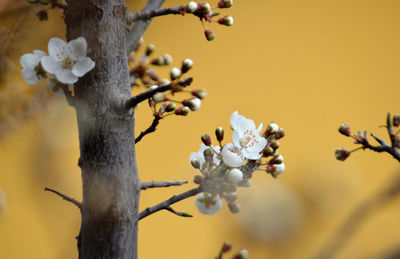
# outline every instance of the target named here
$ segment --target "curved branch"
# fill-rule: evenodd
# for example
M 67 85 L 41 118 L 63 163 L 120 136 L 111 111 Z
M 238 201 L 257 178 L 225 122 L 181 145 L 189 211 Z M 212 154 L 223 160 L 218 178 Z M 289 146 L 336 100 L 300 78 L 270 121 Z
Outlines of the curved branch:
M 141 190 L 145 190 L 149 188 L 169 187 L 172 186 L 178 186 L 189 183 L 187 182 L 189 181 L 153 181 L 149 182 L 145 182 L 141 183 Z
M 70 202 L 76 206 L 81 210 L 82 208 L 81 203 L 74 199 L 68 196 L 57 191 L 46 187 L 45 190 L 45 191 L 49 191 L 53 193 L 54 193 L 59 196 L 63 199 L 69 202 Z
M 193 196 L 201 192 L 202 192 L 202 187 L 200 186 L 196 188 L 194 188 L 181 194 L 172 196 L 172 197 L 152 207 L 149 207 L 142 211 L 139 215 L 139 220 L 140 220 L 158 211 L 166 209 L 167 210 L 173 204 L 182 200 Z
M 158 126 L 160 118 L 161 119 L 163 118 L 155 114 L 152 124 L 146 129 L 147 130 L 141 132 L 139 136 L 136 138 L 135 139 L 135 143 L 137 143 L 146 135 L 155 131 L 157 126 Z
M 128 25 L 136 21 L 143 20 L 148 20 L 154 17 L 172 14 L 176 15 L 179 14 L 183 15 L 185 14 L 184 9 L 185 11 L 185 7 L 182 5 L 180 6 L 167 8 L 148 10 L 144 10 L 140 12 L 133 13 L 129 13 L 128 18 L 127 16 L 128 21 Z
M 170 83 L 165 85 L 157 87 L 158 88 L 148 90 L 133 97 L 126 101 L 124 107 L 125 105 L 125 110 L 128 110 L 134 107 L 141 102 L 147 100 L 147 99 L 152 97 L 155 93 L 168 91 L 172 88 L 173 84 L 174 83 Z M 185 79 L 177 83 L 179 84 L 179 85 L 184 87 L 188 86 L 192 83 L 193 79 L 194 78 L 185 78 Z
M 149 25 L 151 21 L 151 19 L 146 19 L 148 20 L 140 20 L 134 23 L 133 27 L 131 29 L 126 38 L 126 50 L 128 56 L 133 50 L 134 50 L 140 39 L 143 34 Z M 142 10 L 141 12 L 143 12 L 151 10 L 159 9 L 164 2 L 166 0 L 149 0 L 146 5 Z

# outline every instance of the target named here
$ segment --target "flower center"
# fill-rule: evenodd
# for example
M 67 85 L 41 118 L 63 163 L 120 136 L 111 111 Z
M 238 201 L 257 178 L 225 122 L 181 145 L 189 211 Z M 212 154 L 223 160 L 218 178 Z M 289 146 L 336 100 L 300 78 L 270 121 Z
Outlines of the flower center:
M 253 130 L 247 130 L 243 132 L 243 136 L 244 135 L 240 140 L 240 143 L 243 148 L 250 148 L 254 146 L 254 145 L 259 142 L 256 140 L 256 136 L 253 132 Z
M 72 70 L 73 66 L 75 63 L 75 61 L 69 56 L 68 56 L 61 62 L 61 66 L 65 69 L 67 69 Z

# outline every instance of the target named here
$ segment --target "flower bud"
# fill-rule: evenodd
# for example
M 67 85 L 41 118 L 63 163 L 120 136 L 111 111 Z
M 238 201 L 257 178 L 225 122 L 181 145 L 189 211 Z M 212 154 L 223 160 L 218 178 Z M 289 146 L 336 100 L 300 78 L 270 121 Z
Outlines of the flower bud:
M 271 161 L 273 164 L 279 164 L 283 163 L 284 159 L 282 155 L 275 155 Z
M 160 107 L 158 112 L 159 114 L 163 114 L 164 113 L 166 108 L 168 105 L 169 104 L 164 102 Z
M 216 36 L 217 35 L 210 30 L 208 29 L 205 30 L 205 35 L 207 40 L 210 41 L 214 40 Z
M 145 52 L 145 56 L 149 56 L 154 52 L 155 48 L 156 47 L 152 44 L 149 44 L 146 48 Z
M 153 95 L 152 99 L 157 103 L 159 103 L 165 101 L 167 99 L 165 95 L 162 93 L 157 93 Z
M 136 52 L 140 49 L 144 42 L 144 40 L 142 36 L 139 40 L 139 41 L 136 46 L 134 50 Z
M 285 136 L 285 132 L 284 129 L 280 128 L 275 134 L 275 139 L 277 140 L 283 138 Z
M 222 25 L 231 26 L 233 25 L 233 17 L 231 16 L 225 16 L 219 19 L 218 20 L 217 22 Z
M 335 152 L 335 156 L 337 160 L 341 161 L 345 161 L 350 155 L 350 151 L 349 151 L 346 149 L 342 147 L 338 149 Z
M 190 161 L 192 165 L 195 169 L 200 169 L 200 161 L 197 159 L 193 159 Z
M 159 56 L 159 57 L 154 58 L 149 62 L 153 65 L 157 66 L 161 66 L 165 65 L 165 61 L 163 56 Z
M 266 146 L 266 147 L 263 151 L 263 157 L 267 157 L 273 154 L 274 154 L 275 150 L 271 147 L 270 146 Z
M 231 242 L 227 241 L 225 241 L 221 249 L 222 252 L 224 253 L 228 252 L 232 249 L 232 245 Z
M 239 250 L 236 255 L 235 255 L 233 259 L 247 259 L 248 257 L 248 251 L 244 248 L 240 250 Z
M 239 204 L 235 203 L 228 203 L 228 205 L 230 212 L 235 214 L 240 212 L 240 210 L 241 208 Z
M 158 74 L 152 69 L 148 69 L 147 68 L 146 73 L 153 81 L 158 81 L 160 79 Z
M 207 93 L 205 89 L 194 89 L 196 90 L 192 90 L 191 94 L 196 97 L 200 99 L 204 99 L 207 95 Z
M 191 109 L 189 110 L 195 111 L 199 109 L 201 105 L 201 100 L 197 98 L 193 98 L 189 99 L 186 99 L 182 101 L 182 104 L 189 107 Z
M 204 178 L 200 175 L 195 175 L 194 178 L 194 183 L 199 184 L 201 184 L 203 182 Z M 198 169 L 197 167 L 196 169 Z
M 227 176 L 227 180 L 231 182 L 232 183 L 237 184 L 242 181 L 243 177 L 243 174 L 239 169 L 235 168 L 230 170 L 229 171 Z
M 264 135 L 266 138 L 279 131 L 279 127 L 276 123 L 272 122 L 267 126 L 266 132 L 265 130 Z
M 165 54 L 162 56 L 164 60 L 164 65 L 170 65 L 173 61 L 172 57 L 168 54 Z
M 170 73 L 170 77 L 172 81 L 173 81 L 180 77 L 182 73 L 180 69 L 176 67 L 175 67 L 171 69 Z
M 211 12 L 211 7 L 209 3 L 207 2 L 202 2 L 198 4 L 198 8 L 197 12 L 201 15 L 205 15 L 209 14 L 210 10 Z
M 171 102 L 171 103 L 168 104 L 165 109 L 166 112 L 171 112 L 175 110 L 176 108 L 176 104 Z
M 393 116 L 393 126 L 395 127 L 399 127 L 400 125 L 400 114 L 396 114 L 394 115 Z
M 174 113 L 177 115 L 183 116 L 187 116 L 189 114 L 190 110 L 187 106 L 183 106 L 181 107 L 180 107 L 176 109 L 175 109 Z
M 170 84 L 170 81 L 167 79 L 161 79 L 159 82 L 159 86 L 164 86 Z
M 266 172 L 271 174 L 272 176 L 276 178 L 277 176 L 285 171 L 285 164 L 283 163 L 279 164 L 271 164 L 267 165 Z
M 223 139 L 224 137 L 224 129 L 222 127 L 218 127 L 217 129 L 216 127 L 215 134 L 217 139 L 220 143 Z
M 350 136 L 351 132 L 350 128 L 348 124 L 344 123 L 343 125 L 342 123 L 338 129 L 339 133 L 340 133 L 345 136 Z
M 207 162 L 211 157 L 212 160 L 214 152 L 213 151 L 211 148 L 206 148 L 203 152 L 203 154 Z
M 195 13 L 193 12 L 197 11 L 198 7 L 198 4 L 195 2 L 192 1 L 190 2 L 186 5 L 186 12 L 189 13 Z
M 233 4 L 233 0 L 220 0 L 218 3 L 218 7 L 221 8 L 228 8 L 232 6 Z
M 43 9 L 39 10 L 36 14 L 37 18 L 38 16 L 39 21 L 44 21 L 48 20 L 48 14 L 46 9 Z
M 182 63 L 181 69 L 183 74 L 184 73 L 185 73 L 190 70 L 193 66 L 193 61 L 190 59 L 184 59 Z
M 224 195 L 225 200 L 228 202 L 233 202 L 237 200 L 238 198 L 236 194 L 236 193 L 231 192 L 233 193 L 228 193 Z
M 209 146 L 211 146 L 212 143 L 211 138 L 209 134 L 205 134 L 201 136 L 201 139 L 204 144 L 204 145 Z
M 280 147 L 280 143 L 276 140 L 272 140 L 274 141 L 271 141 L 270 146 L 272 148 L 275 150 L 279 148 Z

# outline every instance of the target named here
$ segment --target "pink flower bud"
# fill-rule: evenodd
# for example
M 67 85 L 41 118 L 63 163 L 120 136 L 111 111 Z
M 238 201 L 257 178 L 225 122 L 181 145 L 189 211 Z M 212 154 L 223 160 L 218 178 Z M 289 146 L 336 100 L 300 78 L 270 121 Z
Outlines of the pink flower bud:
M 200 99 L 204 99 L 207 95 L 207 93 L 205 89 L 194 89 L 196 90 L 192 90 L 191 94 L 196 97 Z
M 232 249 L 232 245 L 231 242 L 227 241 L 225 241 L 222 247 L 221 251 L 224 253 L 225 253 L 231 250 Z
M 215 134 L 217 139 L 220 143 L 223 139 L 224 137 L 224 129 L 222 127 L 218 127 L 217 129 L 216 127 Z
M 190 110 L 187 106 L 183 106 L 178 108 L 177 108 L 174 113 L 177 115 L 183 116 L 187 116 L 189 114 Z
M 212 142 L 211 143 L 211 138 L 209 134 L 205 134 L 201 136 L 201 139 L 203 143 L 207 146 L 211 146 Z
M 215 39 L 216 36 L 217 35 L 210 30 L 208 29 L 205 30 L 205 35 L 208 41 L 211 41 Z
M 346 136 L 350 136 L 351 132 L 350 128 L 348 124 L 344 123 L 343 125 L 342 123 L 338 129 L 339 133 L 341 133 L 341 134 Z
M 149 44 L 146 48 L 145 53 L 146 56 L 150 56 L 154 51 L 155 50 L 155 46 L 153 44 Z
M 186 5 L 186 12 L 189 13 L 195 13 L 193 12 L 197 11 L 198 7 L 198 4 L 195 2 L 192 1 L 190 2 Z
M 233 17 L 231 16 L 225 16 L 219 19 L 218 20 L 217 22 L 222 25 L 228 26 L 232 26 L 233 24 Z
M 220 0 L 218 3 L 218 7 L 221 8 L 228 8 L 232 6 L 233 4 L 233 0 Z
M 247 250 L 243 248 L 244 249 L 239 250 L 236 255 L 235 255 L 233 259 L 247 259 L 248 257 L 248 252 Z
M 240 210 L 241 208 L 239 204 L 235 203 L 228 203 L 228 205 L 230 212 L 235 214 L 240 212 Z
M 341 161 L 345 161 L 350 155 L 350 151 L 349 151 L 346 149 L 342 147 L 338 149 L 335 152 L 335 156 L 337 160 Z
M 400 126 L 400 114 L 395 114 L 393 117 L 393 126 L 398 127 Z

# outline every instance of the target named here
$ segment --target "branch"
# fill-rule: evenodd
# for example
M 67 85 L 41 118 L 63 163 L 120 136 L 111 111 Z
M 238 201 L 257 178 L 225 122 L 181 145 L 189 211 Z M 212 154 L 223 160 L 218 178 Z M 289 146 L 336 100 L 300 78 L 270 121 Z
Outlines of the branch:
M 77 206 L 81 211 L 82 207 L 81 203 L 74 199 L 69 197 L 68 196 L 57 191 L 46 187 L 46 188 L 43 190 L 52 192 L 59 196 L 63 199 L 69 202 L 70 202 L 76 206 Z
M 68 85 L 66 85 L 62 84 L 61 87 L 63 91 L 66 98 L 67 102 L 69 106 L 74 107 L 75 105 L 75 96 L 72 96 L 71 91 L 69 89 Z
M 376 195 L 363 203 L 357 207 L 335 232 L 333 236 L 318 254 L 314 259 L 325 259 L 332 258 L 343 246 L 348 240 L 351 236 L 361 225 L 363 221 L 375 211 L 381 208 L 386 204 L 395 198 L 400 194 L 400 179 L 397 175 L 396 179 L 392 180 L 390 186 L 382 190 Z
M 400 162 L 400 153 L 398 149 L 395 145 L 391 146 L 390 146 L 384 141 L 380 138 L 371 133 L 371 136 L 381 145 L 379 146 L 374 146 L 372 145 L 367 141 L 366 140 L 361 143 L 365 149 L 366 148 L 367 148 L 374 151 L 379 153 L 382 152 L 386 152 L 390 154 L 394 158 Z
M 150 19 L 154 17 L 166 15 L 173 14 L 177 15 L 178 14 L 184 15 L 185 11 L 184 13 L 185 8 L 182 4 L 181 6 L 166 8 L 160 9 L 146 10 L 139 12 L 133 13 L 129 13 L 128 18 L 128 24 L 130 24 L 136 21 L 142 20 L 146 20 Z
M 152 182 L 147 182 L 141 183 L 141 190 L 145 190 L 149 188 L 169 187 L 172 186 L 178 186 L 189 183 L 187 182 L 189 181 L 150 181 Z
M 167 211 L 169 211 L 174 214 L 178 216 L 185 217 L 193 217 L 192 215 L 185 212 L 179 212 L 175 210 L 170 207 L 166 208 Z
M 152 124 L 146 129 L 147 130 L 141 132 L 139 136 L 136 138 L 135 139 L 135 143 L 137 143 L 146 135 L 155 131 L 157 126 L 158 126 L 160 118 L 161 119 L 163 118 L 155 114 Z
M 151 21 L 151 19 L 146 19 L 148 20 L 140 20 L 134 23 L 133 27 L 131 29 L 126 38 L 127 54 L 128 55 L 134 50 L 140 38 L 143 34 L 149 25 Z M 164 2 L 166 0 L 148 0 L 147 4 L 146 5 L 142 10 L 141 12 L 143 12 L 151 10 L 159 9 Z
M 173 84 L 173 82 L 171 83 L 157 87 L 158 88 L 148 90 L 133 97 L 126 101 L 124 106 L 125 106 L 126 111 L 134 107 L 141 102 L 147 100 L 147 99 L 152 97 L 155 93 L 168 91 L 172 88 Z M 192 83 L 193 79 L 194 78 L 186 78 L 183 80 L 178 82 L 179 85 L 183 87 L 188 86 Z
M 172 197 L 152 207 L 149 207 L 142 211 L 139 215 L 139 220 L 140 220 L 158 211 L 165 209 L 167 210 L 171 205 L 182 200 L 193 196 L 203 191 L 201 186 L 199 186 L 181 194 L 172 196 Z

